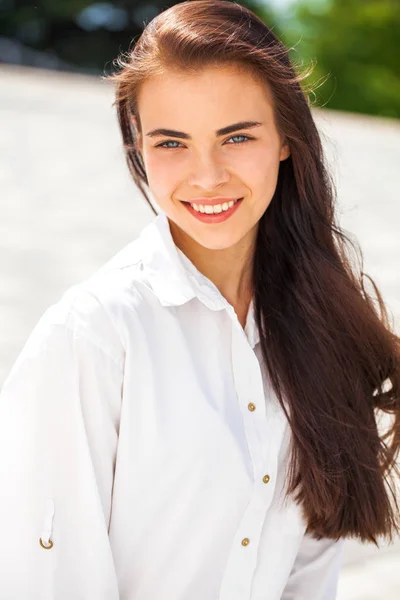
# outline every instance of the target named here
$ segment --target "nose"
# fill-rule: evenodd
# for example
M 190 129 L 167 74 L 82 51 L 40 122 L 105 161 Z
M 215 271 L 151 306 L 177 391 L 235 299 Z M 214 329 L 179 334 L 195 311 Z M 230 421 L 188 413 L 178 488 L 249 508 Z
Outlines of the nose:
M 211 153 L 208 155 L 196 158 L 192 167 L 188 180 L 188 184 L 193 187 L 201 188 L 203 190 L 207 190 L 211 191 L 221 185 L 226 184 L 229 180 L 229 174 L 227 168 Z

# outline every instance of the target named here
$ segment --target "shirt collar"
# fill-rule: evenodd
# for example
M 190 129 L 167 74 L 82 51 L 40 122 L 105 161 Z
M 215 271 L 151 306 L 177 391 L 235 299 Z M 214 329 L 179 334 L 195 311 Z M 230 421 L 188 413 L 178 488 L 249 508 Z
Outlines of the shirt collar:
M 165 213 L 161 211 L 142 231 L 140 236 L 142 243 L 142 257 L 147 276 L 154 292 L 163 306 L 172 306 L 181 305 L 196 297 L 208 307 L 213 310 L 218 310 L 226 308 L 231 315 L 235 310 L 210 280 L 200 272 L 190 260 L 175 244 L 171 233 L 168 219 Z M 260 340 L 254 317 L 254 304 L 252 299 L 249 308 L 245 329 L 246 334 L 252 347 Z

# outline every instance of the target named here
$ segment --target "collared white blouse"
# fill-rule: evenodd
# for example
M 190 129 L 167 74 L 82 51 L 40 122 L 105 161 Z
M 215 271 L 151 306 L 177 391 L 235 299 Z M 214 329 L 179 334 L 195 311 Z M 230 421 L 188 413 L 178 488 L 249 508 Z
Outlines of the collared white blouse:
M 161 212 L 139 235 L 90 278 L 69 288 L 58 302 L 48 308 L 37 323 L 7 377 L 0 395 L 0 600 L 334 600 L 344 541 L 317 540 L 305 534 L 306 524 L 293 500 L 284 506 L 282 492 L 286 474 L 290 432 L 287 420 L 266 378 L 251 304 L 244 330 L 232 307 L 215 287 L 174 244 L 165 214 Z

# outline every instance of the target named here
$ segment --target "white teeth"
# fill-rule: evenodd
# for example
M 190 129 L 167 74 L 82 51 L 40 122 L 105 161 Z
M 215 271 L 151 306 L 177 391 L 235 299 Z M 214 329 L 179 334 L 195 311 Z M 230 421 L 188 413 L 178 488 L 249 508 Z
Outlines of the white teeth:
M 205 205 L 191 204 L 191 205 L 195 211 L 208 214 L 217 214 L 226 211 L 234 205 L 238 201 L 236 200 L 234 201 L 225 202 L 222 204 L 218 204 L 213 206 L 211 205 Z

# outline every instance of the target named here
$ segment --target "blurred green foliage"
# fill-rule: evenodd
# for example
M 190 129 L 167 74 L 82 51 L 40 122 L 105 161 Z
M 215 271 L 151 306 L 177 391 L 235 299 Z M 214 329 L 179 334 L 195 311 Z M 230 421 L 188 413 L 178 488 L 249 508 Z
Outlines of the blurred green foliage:
M 372 114 L 396 118 L 400 118 L 400 0 L 395 0 L 301 0 L 294 5 L 291 15 L 282 16 L 281 27 L 284 32 L 281 39 L 288 45 L 295 47 L 295 57 L 308 64 L 312 61 L 316 62 L 312 75 L 307 78 L 307 85 L 312 84 L 316 85 L 315 96 L 312 100 L 315 104 L 333 109 Z
M 268 0 L 241 0 L 242 4 L 247 6 L 262 18 L 281 40 L 289 47 L 292 60 L 306 67 L 315 62 L 313 73 L 304 81 L 304 85 L 315 89 L 311 99 L 314 105 L 330 108 L 400 118 L 400 0 L 299 0 L 286 9 L 277 9 L 280 3 L 269 4 Z M 0 62 L 18 62 L 46 67 L 81 71 L 95 74 L 108 73 L 113 70 L 112 62 L 121 50 L 126 51 L 153 17 L 176 2 L 157 0 L 121 0 L 106 2 L 95 2 L 89 0 L 0 0 Z M 46 60 L 50 55 L 54 61 Z

